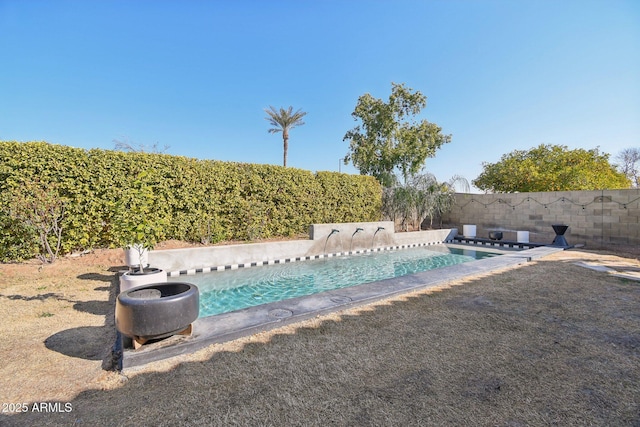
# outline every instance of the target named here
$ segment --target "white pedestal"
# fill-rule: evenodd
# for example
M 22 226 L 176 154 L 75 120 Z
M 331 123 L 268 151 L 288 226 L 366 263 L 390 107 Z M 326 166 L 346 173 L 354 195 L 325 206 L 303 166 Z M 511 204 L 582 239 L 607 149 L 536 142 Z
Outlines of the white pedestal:
M 467 224 L 463 225 L 463 236 L 467 238 L 475 238 L 476 236 L 476 225 L 470 225 Z
M 163 283 L 167 282 L 167 275 L 165 271 L 161 269 L 154 269 L 154 271 L 143 274 L 135 274 L 131 272 L 127 272 L 120 276 L 120 292 L 123 292 L 135 287 L 155 283 Z
M 517 242 L 520 243 L 529 243 L 529 231 L 517 231 Z
M 148 259 L 148 250 L 145 248 L 143 248 L 139 245 L 133 245 L 133 247 L 126 248 L 124 249 L 125 255 L 125 263 L 128 267 L 135 268 L 139 268 L 141 262 L 145 268 L 149 264 Z

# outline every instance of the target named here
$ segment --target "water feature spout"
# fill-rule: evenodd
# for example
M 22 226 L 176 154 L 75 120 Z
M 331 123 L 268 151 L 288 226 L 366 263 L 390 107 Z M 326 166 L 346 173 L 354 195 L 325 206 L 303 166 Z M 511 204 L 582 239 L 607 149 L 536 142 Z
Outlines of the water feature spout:
M 332 229 L 331 233 L 327 236 L 324 247 L 323 253 L 327 254 L 326 253 L 326 249 L 329 239 L 333 234 L 340 233 L 340 230 L 336 229 Z M 341 239 L 339 234 L 340 247 L 342 250 L 342 244 Z
M 371 249 L 375 248 L 374 247 L 375 238 L 378 232 L 386 230 L 384 229 L 386 228 L 379 226 L 375 232 L 374 233 L 372 239 Z
M 364 231 L 364 229 L 359 227 L 358 227 L 352 235 L 351 240 L 349 251 L 350 252 L 352 251 L 353 237 L 359 232 Z

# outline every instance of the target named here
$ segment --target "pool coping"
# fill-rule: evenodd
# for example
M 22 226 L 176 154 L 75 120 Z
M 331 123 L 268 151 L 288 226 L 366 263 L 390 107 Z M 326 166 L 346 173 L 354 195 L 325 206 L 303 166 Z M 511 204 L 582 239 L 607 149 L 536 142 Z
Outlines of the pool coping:
M 324 292 L 256 306 L 232 312 L 197 319 L 193 324 L 193 333 L 189 336 L 175 336 L 143 346 L 137 350 L 122 348 L 122 337 L 118 333 L 118 341 L 122 350 L 121 365 L 122 370 L 127 370 L 154 362 L 198 351 L 213 344 L 225 342 L 299 322 L 321 315 L 365 305 L 399 295 L 440 286 L 467 276 L 480 274 L 524 264 L 534 259 L 540 258 L 564 250 L 558 247 L 543 246 L 519 251 L 506 251 L 502 256 L 486 258 L 424 272 Z M 475 245 L 460 245 L 449 245 L 488 251 Z

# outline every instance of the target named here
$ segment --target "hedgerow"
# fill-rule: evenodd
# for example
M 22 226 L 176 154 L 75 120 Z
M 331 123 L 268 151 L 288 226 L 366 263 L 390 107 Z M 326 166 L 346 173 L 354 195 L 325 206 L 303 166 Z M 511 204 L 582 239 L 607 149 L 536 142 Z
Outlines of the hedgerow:
M 26 142 L 0 141 L 0 260 L 4 262 L 46 255 L 40 237 L 48 219 L 58 221 L 62 229 L 60 253 L 104 247 L 124 247 L 141 239 L 150 246 L 161 240 L 171 239 L 207 243 L 229 240 L 255 240 L 265 238 L 293 236 L 307 232 L 310 223 L 370 221 L 380 219 L 381 187 L 373 177 L 329 172 L 313 172 L 279 166 L 203 160 L 163 154 L 113 151 L 97 149 L 87 150 L 41 142 Z M 25 220 L 25 201 L 50 200 L 51 196 L 64 207 L 55 212 L 35 211 Z M 34 188 L 47 197 L 35 194 Z

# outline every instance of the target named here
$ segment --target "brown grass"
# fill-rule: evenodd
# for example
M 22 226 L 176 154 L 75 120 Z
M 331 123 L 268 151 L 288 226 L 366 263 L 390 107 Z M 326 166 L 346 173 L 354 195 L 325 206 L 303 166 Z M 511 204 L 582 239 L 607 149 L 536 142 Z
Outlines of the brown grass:
M 576 261 L 601 261 L 620 268 L 640 268 L 639 260 L 584 251 L 566 251 L 516 269 L 460 281 L 438 291 L 417 293 L 373 306 L 338 313 L 210 348 L 122 375 L 101 369 L 109 364 L 109 349 L 113 342 L 113 268 L 123 261 L 107 251 L 51 265 L 0 265 L 0 313 L 5 320 L 0 347 L 0 403 L 26 402 L 30 410 L 27 414 L 0 415 L 0 424 L 23 425 L 450 425 L 524 426 L 533 425 L 640 425 L 640 284 L 574 265 Z M 69 402 L 72 411 L 46 414 L 31 412 L 33 402 Z

